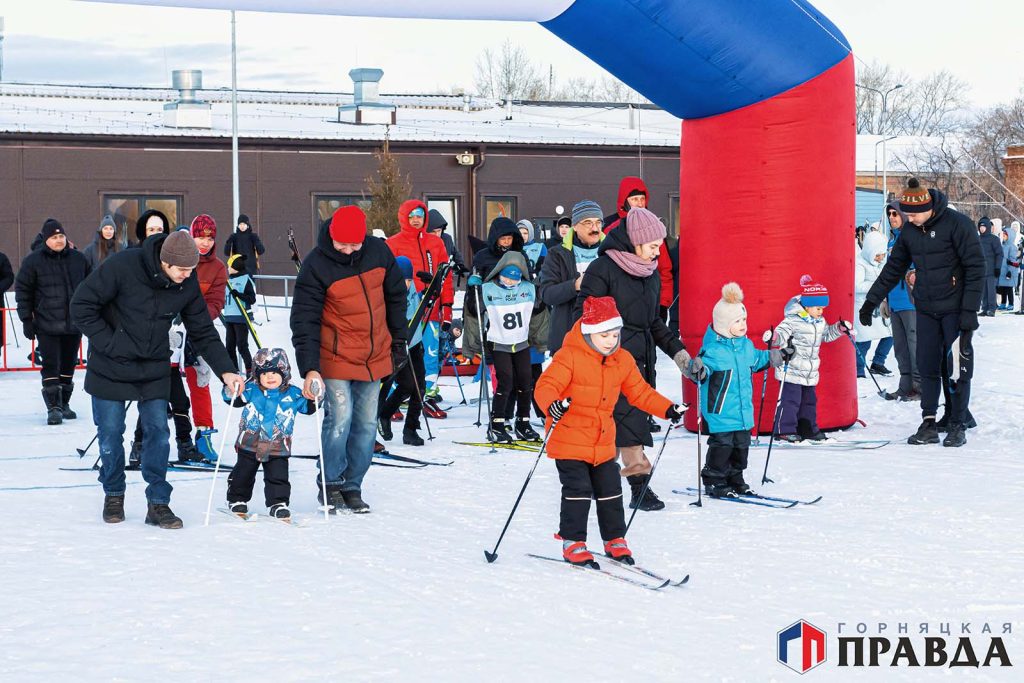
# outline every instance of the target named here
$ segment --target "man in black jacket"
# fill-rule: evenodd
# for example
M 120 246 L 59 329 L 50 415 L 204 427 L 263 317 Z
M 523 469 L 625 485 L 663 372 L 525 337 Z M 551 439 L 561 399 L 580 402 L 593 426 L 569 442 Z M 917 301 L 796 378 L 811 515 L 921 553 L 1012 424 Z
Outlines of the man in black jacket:
M 170 389 L 168 366 L 170 355 L 169 332 L 173 321 L 180 315 L 192 344 L 224 382 L 231 396 L 241 391 L 245 382 L 236 371 L 213 325 L 193 271 L 200 257 L 191 235 L 177 230 L 169 235 L 156 235 L 145 240 L 140 248 L 123 251 L 108 258 L 78 289 L 72 301 L 71 313 L 74 323 L 90 339 L 85 389 L 93 398 L 93 414 L 98 430 L 102 465 L 99 475 L 105 494 L 103 521 L 110 523 L 123 522 L 125 485 L 123 436 L 127 401 L 135 401 L 143 426 L 141 469 L 145 481 L 148 509 L 145 522 L 163 528 L 182 528 L 182 521 L 168 508 L 172 486 L 165 480 L 169 451 L 167 406 Z
M 259 256 L 265 254 L 265 247 L 260 238 L 254 231 L 248 215 L 240 214 L 236 222 L 236 230 L 226 241 L 224 245 L 224 254 L 227 259 L 236 254 L 240 254 L 246 257 L 249 274 L 258 275 L 260 268 Z
M 916 178 L 911 178 L 899 199 L 900 209 L 908 216 L 909 224 L 904 227 L 894 245 L 888 261 L 868 293 L 859 313 L 861 324 L 871 326 L 873 312 L 913 263 L 917 267 L 913 293 L 917 316 L 917 358 L 922 386 L 921 404 L 923 420 L 917 432 L 907 442 L 915 445 L 939 443 L 936 416 L 942 376 L 950 377 L 951 400 L 947 405 L 949 420 L 948 433 L 942 444 L 947 447 L 958 447 L 964 444 L 973 369 L 972 334 L 978 327 L 978 313 L 986 271 L 979 238 L 972 221 L 966 216 L 948 207 L 947 197 L 940 190 L 923 188 Z

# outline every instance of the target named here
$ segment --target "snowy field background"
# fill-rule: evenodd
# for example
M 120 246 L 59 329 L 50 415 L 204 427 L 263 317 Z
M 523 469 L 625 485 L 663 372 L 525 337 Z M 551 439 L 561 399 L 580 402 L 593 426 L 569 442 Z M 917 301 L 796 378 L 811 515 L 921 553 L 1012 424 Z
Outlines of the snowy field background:
M 675 430 L 652 484 L 668 508 L 638 515 L 628 539 L 640 563 L 671 576 L 691 575 L 690 585 L 655 593 L 524 557 L 526 553 L 557 554 L 559 487 L 553 462 L 542 461 L 493 565 L 485 561 L 535 455 L 451 445 L 453 440 L 480 441 L 475 407 L 455 407 L 446 421 L 431 421 L 435 439 L 419 450 L 391 441 L 394 453 L 456 461 L 453 466 L 406 470 L 372 466 L 363 487 L 373 514 L 316 518 L 315 465 L 310 461 L 292 461 L 293 512 L 312 517 L 308 528 L 291 528 L 263 519 L 248 526 L 215 513 L 208 528 L 202 526 L 211 475 L 173 472 L 172 509 L 185 521 L 184 531 L 166 531 L 143 525 L 145 503 L 140 473 L 129 472 L 125 524 L 105 525 L 100 518 L 103 493 L 92 472 L 64 472 L 59 467 L 92 464 L 96 446 L 80 461 L 75 451 L 93 436 L 88 397 L 79 387 L 72 401 L 80 419 L 48 428 L 36 373 L 0 373 L 4 409 L 0 415 L 0 504 L 4 512 L 0 559 L 0 681 L 497 680 L 795 680 L 797 675 L 775 662 L 775 633 L 802 617 L 829 633 L 828 662 L 806 675 L 812 680 L 1022 680 L 1016 671 L 1024 664 L 1024 546 L 1022 534 L 1024 361 L 1017 350 L 1024 318 L 1004 316 L 985 320 L 975 339 L 978 358 L 972 409 L 980 424 L 962 450 L 904 445 L 919 422 L 919 406 L 879 400 L 870 379 L 860 380 L 860 416 L 870 425 L 840 438 L 892 439 L 894 444 L 875 451 L 774 450 L 769 495 L 825 499 L 815 506 L 781 510 L 710 501 L 698 510 L 670 489 L 695 485 L 695 436 Z M 1014 669 L 838 669 L 836 623 L 879 623 L 923 623 L 1014 624 L 1006 643 Z M 290 347 L 285 310 L 257 311 L 263 344 Z M 314 419 L 300 418 L 294 452 L 316 453 Z M 677 370 L 662 356 L 659 371 L 663 391 L 678 398 Z M 765 449 L 752 449 L 749 482 L 759 481 Z M 251 508 L 263 513 L 261 474 Z M 446 403 L 459 403 L 458 387 L 444 385 Z M 226 405 L 215 402 L 216 426 L 223 428 Z M 214 503 L 222 505 L 227 481 L 222 474 Z M 592 512 L 591 548 L 601 547 Z M 236 435 L 237 409 L 228 428 Z

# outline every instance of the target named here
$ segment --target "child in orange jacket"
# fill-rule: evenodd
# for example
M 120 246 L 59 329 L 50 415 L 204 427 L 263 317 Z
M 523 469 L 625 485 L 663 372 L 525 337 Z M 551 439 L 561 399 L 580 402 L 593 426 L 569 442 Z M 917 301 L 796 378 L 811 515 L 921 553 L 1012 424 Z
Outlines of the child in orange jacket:
M 679 422 L 685 409 L 660 394 L 644 381 L 631 355 L 619 347 L 619 335 L 623 323 L 612 297 L 590 297 L 584 301 L 582 317 L 567 334 L 563 345 L 536 384 L 534 394 L 536 402 L 546 410 L 549 433 L 546 453 L 556 461 L 562 488 L 559 537 L 563 542 L 563 559 L 577 565 L 597 564 L 586 546 L 587 526 L 591 499 L 596 498 L 597 516 L 606 555 L 617 561 L 633 565 L 632 555 L 624 539 L 625 524 L 619 466 L 616 461 L 615 428 L 612 411 L 621 392 L 633 405 L 651 414 Z

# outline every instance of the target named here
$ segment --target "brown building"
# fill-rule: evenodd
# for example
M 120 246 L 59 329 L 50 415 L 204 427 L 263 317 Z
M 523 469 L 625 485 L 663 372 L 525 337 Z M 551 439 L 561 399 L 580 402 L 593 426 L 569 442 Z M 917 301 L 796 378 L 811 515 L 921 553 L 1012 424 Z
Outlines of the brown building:
M 469 251 L 468 234 L 484 237 L 491 219 L 502 213 L 514 219 L 530 218 L 545 228 L 580 199 L 591 197 L 612 213 L 621 176 L 643 174 L 651 191 L 651 208 L 677 231 L 679 166 L 679 121 L 658 109 L 609 104 L 504 103 L 459 96 L 380 96 L 364 90 L 362 102 L 343 94 L 239 92 L 240 210 L 249 215 L 268 250 L 261 262 L 263 274 L 293 274 L 286 237 L 293 228 L 302 254 L 312 247 L 316 226 L 339 205 L 361 201 L 385 134 L 417 196 L 450 217 L 451 229 L 464 252 Z M 187 225 L 197 213 L 210 213 L 218 223 L 218 250 L 233 227 L 229 92 L 216 91 L 16 85 L 5 84 L 0 91 L 0 247 L 17 266 L 47 216 L 60 219 L 79 248 L 91 241 L 102 215 L 115 214 L 122 236 L 133 238 L 134 219 L 147 208 L 161 208 L 175 223 Z

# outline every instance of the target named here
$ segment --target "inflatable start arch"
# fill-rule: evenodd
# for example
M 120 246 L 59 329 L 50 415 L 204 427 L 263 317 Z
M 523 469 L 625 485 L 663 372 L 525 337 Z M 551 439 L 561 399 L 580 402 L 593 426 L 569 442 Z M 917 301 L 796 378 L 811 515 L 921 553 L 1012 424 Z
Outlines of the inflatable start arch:
M 787 300 L 798 292 L 800 275 L 809 273 L 829 288 L 831 302 L 826 318 L 853 318 L 853 260 L 855 128 L 854 73 L 851 50 L 841 31 L 805 0 L 522 0 L 502 5 L 476 0 L 292 0 L 135 0 L 132 4 L 362 16 L 536 21 L 661 107 L 684 120 L 681 129 L 680 230 L 681 277 L 680 316 L 683 339 L 689 349 L 697 350 L 724 282 L 735 279 L 745 289 L 752 338 L 780 320 Z M 825 428 L 851 425 L 857 417 L 854 351 L 842 340 L 824 347 L 819 422 Z M 772 430 L 770 407 L 759 426 L 764 433 Z M 778 389 L 773 379 L 767 400 L 772 406 Z M 694 399 L 693 385 L 686 383 L 688 399 Z M 694 412 L 690 412 L 687 426 L 696 427 Z

